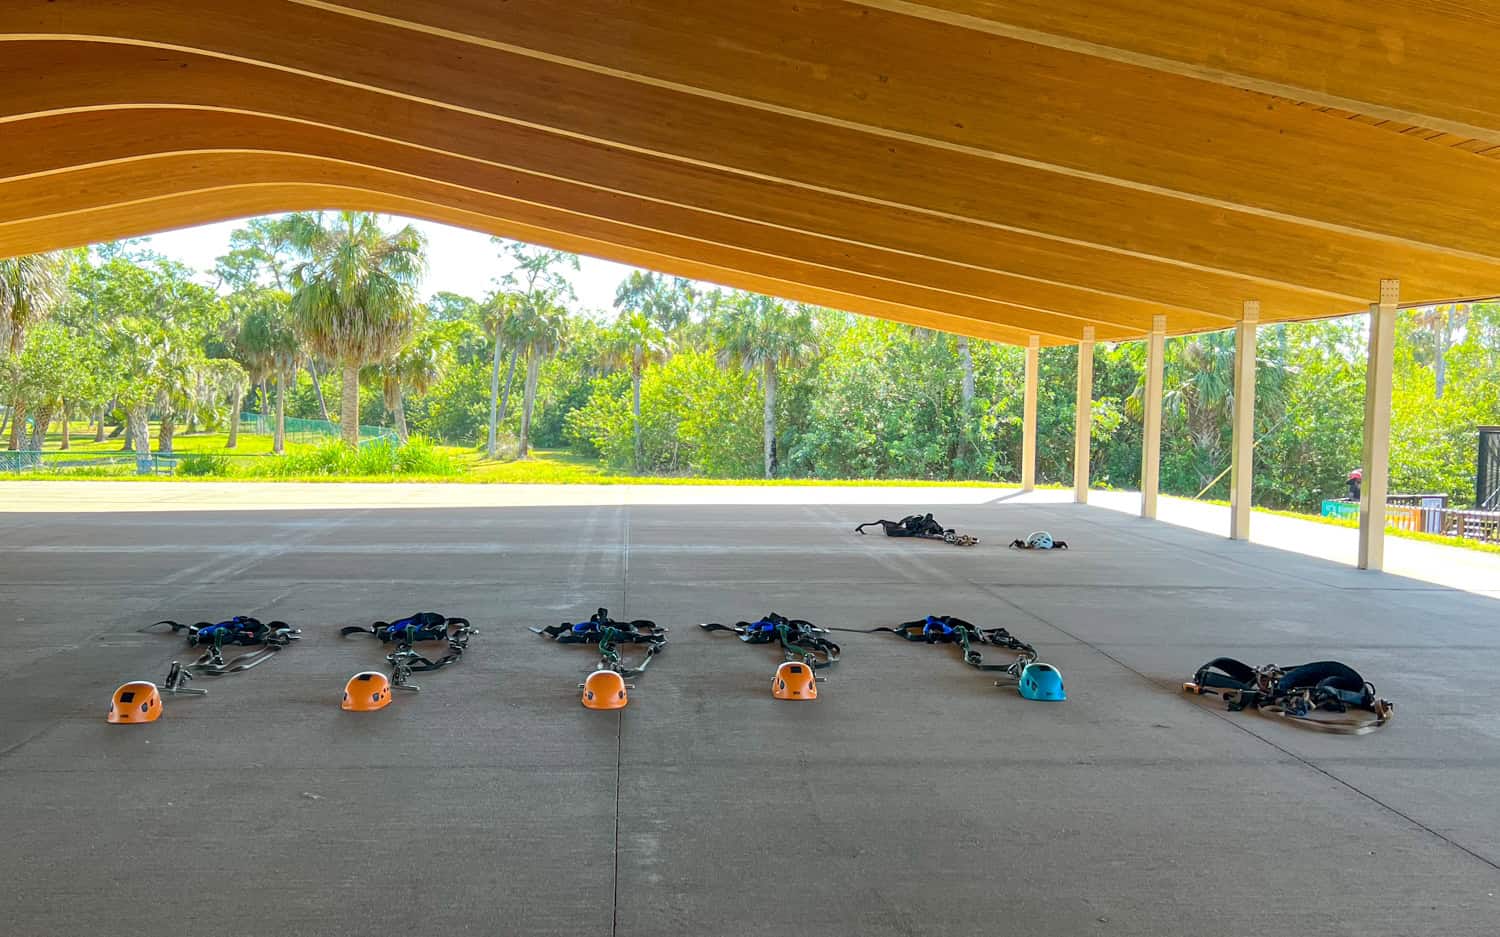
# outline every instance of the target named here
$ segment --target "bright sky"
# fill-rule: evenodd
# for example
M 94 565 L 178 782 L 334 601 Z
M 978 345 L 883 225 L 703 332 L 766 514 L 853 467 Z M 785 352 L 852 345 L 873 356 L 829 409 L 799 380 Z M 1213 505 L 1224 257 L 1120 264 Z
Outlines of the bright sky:
M 488 235 L 437 223 L 394 216 L 382 216 L 382 227 L 392 231 L 407 223 L 413 224 L 428 238 L 428 274 L 418 289 L 423 299 L 442 290 L 481 299 L 495 287 L 495 281 L 511 268 Z M 206 275 L 214 266 L 216 258 L 227 253 L 230 235 L 244 220 L 205 225 L 158 234 L 145 239 L 151 248 Z M 569 273 L 578 296 L 578 309 L 612 310 L 616 286 L 634 268 L 581 255 L 579 271 Z M 213 278 L 204 276 L 205 283 Z

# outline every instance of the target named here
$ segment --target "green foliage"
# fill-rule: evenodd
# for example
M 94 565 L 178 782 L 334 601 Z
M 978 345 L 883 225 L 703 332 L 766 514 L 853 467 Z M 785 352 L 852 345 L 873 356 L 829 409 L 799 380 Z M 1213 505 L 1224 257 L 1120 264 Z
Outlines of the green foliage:
M 214 476 L 227 476 L 231 474 L 231 461 L 228 456 L 214 453 L 192 453 L 181 457 L 174 471 L 178 474 L 191 477 Z
M 752 477 L 760 472 L 760 398 L 754 375 L 739 371 L 722 372 L 711 352 L 687 352 L 644 370 L 641 392 L 643 472 L 677 474 L 688 472 L 709 477 Z M 617 372 L 595 382 L 593 392 L 583 406 L 568 415 L 565 430 L 569 439 L 585 442 L 598 452 L 607 465 L 624 471 L 634 463 L 630 374 Z
M 307 451 L 267 460 L 259 467 L 258 474 L 270 477 L 348 477 L 400 475 L 451 476 L 462 472 L 462 466 L 452 455 L 439 450 L 429 441 L 421 437 L 413 437 L 406 444 L 398 445 L 385 441 L 370 442 L 353 449 L 335 440 Z

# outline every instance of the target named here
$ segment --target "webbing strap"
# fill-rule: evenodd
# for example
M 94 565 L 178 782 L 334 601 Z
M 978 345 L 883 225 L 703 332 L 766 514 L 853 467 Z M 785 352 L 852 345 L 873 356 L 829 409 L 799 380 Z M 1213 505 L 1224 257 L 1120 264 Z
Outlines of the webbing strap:
M 830 628 L 830 630 L 864 633 L 893 633 L 909 641 L 931 644 L 954 644 L 960 647 L 963 662 L 982 671 L 1002 671 L 1018 673 L 1017 662 L 1005 664 L 984 664 L 980 653 L 973 648 L 973 644 L 987 645 L 1018 653 L 1021 666 L 1037 657 L 1037 652 L 1033 646 L 1014 637 L 1003 627 L 984 629 L 955 616 L 929 616 L 925 618 L 902 623 L 897 626 L 881 626 L 865 629 Z
M 717 623 L 703 623 L 699 626 L 709 632 L 723 631 L 736 634 L 742 642 L 750 644 L 769 644 L 774 641 L 780 645 L 785 659 L 804 663 L 815 670 L 827 668 L 839 659 L 840 649 L 838 645 L 822 635 L 831 629 L 822 628 L 806 620 L 788 618 L 773 612 L 755 622 L 740 621 L 732 625 Z

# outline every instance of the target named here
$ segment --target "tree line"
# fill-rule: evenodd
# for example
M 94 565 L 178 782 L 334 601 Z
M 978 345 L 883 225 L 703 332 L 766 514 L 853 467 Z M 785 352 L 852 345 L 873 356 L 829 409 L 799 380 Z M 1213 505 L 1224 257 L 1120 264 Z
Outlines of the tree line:
M 0 262 L 0 383 L 11 448 L 39 448 L 51 421 L 87 415 L 100 439 L 111 425 L 125 447 L 147 452 L 149 421 L 158 422 L 157 449 L 169 452 L 177 425 L 226 425 L 231 449 L 241 408 L 274 413 L 278 453 L 286 417 L 333 419 L 352 445 L 361 421 L 481 449 L 488 458 L 524 458 L 532 446 L 573 449 L 623 472 L 727 477 L 900 478 L 1014 480 L 1019 474 L 1024 351 L 637 270 L 620 282 L 611 311 L 580 309 L 572 285 L 576 256 L 497 238 L 496 248 L 508 271 L 480 298 L 444 293 L 417 300 L 427 249 L 415 228 L 384 231 L 375 215 L 347 212 L 255 218 L 233 233 L 210 286 L 194 282 L 193 271 L 127 243 Z M 1365 318 L 1262 326 L 1258 352 L 1256 503 L 1304 510 L 1340 493 L 1361 452 Z M 1447 492 L 1458 504 L 1471 501 L 1476 426 L 1500 421 L 1500 304 L 1464 304 L 1404 312 L 1398 322 L 1392 445 L 1393 490 Z M 1161 480 L 1165 492 L 1223 498 L 1227 490 L 1234 339 L 1225 331 L 1167 341 Z M 1091 473 L 1097 484 L 1126 488 L 1138 485 L 1144 348 L 1138 341 L 1096 346 Z M 1042 349 L 1038 418 L 1038 480 L 1072 480 L 1075 348 Z

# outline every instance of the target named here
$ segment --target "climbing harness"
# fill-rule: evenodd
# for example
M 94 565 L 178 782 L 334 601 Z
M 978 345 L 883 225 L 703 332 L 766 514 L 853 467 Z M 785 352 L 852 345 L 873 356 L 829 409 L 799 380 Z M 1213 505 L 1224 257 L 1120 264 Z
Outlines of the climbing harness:
M 1004 627 L 984 629 L 958 617 L 929 615 L 924 618 L 903 623 L 895 627 L 883 626 L 867 629 L 834 628 L 830 630 L 864 633 L 893 633 L 909 641 L 931 644 L 952 644 L 960 648 L 962 662 L 979 670 L 1004 673 L 1006 680 L 1014 681 L 1021 695 L 1032 700 L 1066 700 L 1059 671 L 1050 665 L 1037 661 L 1037 650 L 1031 645 L 1013 636 Z M 1016 659 L 1009 664 L 985 664 L 976 645 L 993 647 L 1016 653 Z M 1008 682 L 996 681 L 995 686 L 1007 686 Z
M 866 527 L 880 525 L 887 537 L 916 538 L 938 540 L 954 545 L 963 546 L 972 546 L 979 542 L 979 538 L 958 533 L 953 528 L 944 528 L 939 522 L 935 521 L 931 512 L 924 515 L 910 515 L 903 517 L 900 521 L 880 520 L 862 523 L 855 527 L 855 533 L 863 535 Z
M 953 644 L 960 647 L 963 663 L 985 671 L 1010 671 L 1015 664 L 984 664 L 980 653 L 973 645 L 992 646 L 1015 652 L 1022 658 L 1034 660 L 1038 654 L 1031 645 L 1014 637 L 1004 628 L 983 629 L 965 620 L 952 616 L 931 616 L 903 623 L 895 627 L 883 626 L 866 629 L 830 628 L 830 630 L 860 633 L 893 633 L 909 641 L 931 644 Z
M 815 670 L 826 669 L 839 659 L 840 649 L 838 645 L 824 636 L 830 629 L 817 626 L 806 620 L 788 618 L 773 612 L 755 622 L 738 621 L 733 626 L 716 623 L 702 623 L 699 627 L 710 632 L 722 631 L 736 634 L 742 642 L 749 644 L 762 644 L 779 643 L 785 660 L 803 663 Z
M 216 623 L 204 622 L 188 625 L 171 620 L 158 621 L 140 630 L 147 631 L 162 625 L 168 625 L 174 633 L 185 631 L 189 647 L 201 647 L 205 650 L 198 659 L 185 666 L 178 661 L 172 661 L 169 672 L 160 689 L 169 694 L 206 695 L 207 690 L 187 688 L 187 684 L 197 675 L 219 676 L 246 671 L 262 663 L 301 636 L 301 631 L 282 621 L 263 622 L 251 616 L 235 616 L 230 619 Z M 223 651 L 226 645 L 258 648 L 226 660 Z
M 219 675 L 247 670 L 267 660 L 282 648 L 301 637 L 301 631 L 282 621 L 263 622 L 251 616 L 235 616 L 230 619 L 215 623 L 203 622 L 187 625 L 171 620 L 162 620 L 147 626 L 143 631 L 167 624 L 174 633 L 186 630 L 188 647 L 205 647 L 203 655 L 191 665 L 195 673 Z M 243 646 L 260 648 L 228 660 L 223 655 L 224 646 Z
M 530 628 L 534 633 L 551 638 L 560 644 L 597 644 L 601 658 L 597 671 L 613 671 L 623 678 L 637 676 L 644 673 L 653 658 L 664 649 L 667 643 L 667 629 L 646 618 L 622 622 L 611 619 L 606 608 L 599 608 L 587 621 L 576 623 L 564 622 L 554 626 Z M 626 645 L 644 645 L 644 656 L 636 667 L 625 666 L 622 648 Z
M 1350 667 L 1338 661 L 1317 661 L 1291 667 L 1265 666 L 1254 668 L 1232 658 L 1216 658 L 1200 667 L 1192 680 L 1183 684 L 1183 690 L 1195 695 L 1212 694 L 1224 699 L 1229 712 L 1251 709 L 1293 720 L 1296 724 L 1320 730 L 1350 734 L 1364 734 L 1384 725 L 1394 716 L 1394 704 L 1375 695 L 1375 687 Z M 1352 709 L 1368 712 L 1372 716 L 1366 719 L 1319 716 L 1318 712 L 1345 714 Z
M 445 616 L 436 612 L 420 612 L 393 622 L 377 621 L 368 627 L 348 626 L 340 629 L 340 635 L 367 634 L 396 647 L 385 657 L 392 673 L 388 679 L 373 670 L 354 675 L 346 687 L 344 709 L 379 709 L 388 704 L 394 690 L 419 691 L 420 687 L 409 682 L 413 673 L 437 670 L 459 661 L 467 650 L 470 637 L 478 632 L 467 618 Z M 436 659 L 422 655 L 413 647 L 416 642 L 447 641 L 449 653 Z M 388 686 L 382 696 L 380 684 L 374 677 L 387 681 Z M 369 701 L 355 705 L 348 705 L 351 700 L 364 700 L 367 696 Z
M 1068 549 L 1068 544 L 1064 541 L 1056 539 L 1047 531 L 1037 531 L 1030 534 L 1024 540 L 1016 539 L 1009 545 L 1011 549 L 1042 550 L 1060 549 L 1064 550 Z

